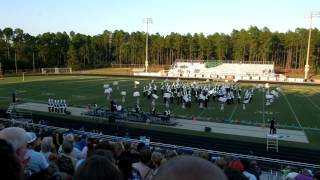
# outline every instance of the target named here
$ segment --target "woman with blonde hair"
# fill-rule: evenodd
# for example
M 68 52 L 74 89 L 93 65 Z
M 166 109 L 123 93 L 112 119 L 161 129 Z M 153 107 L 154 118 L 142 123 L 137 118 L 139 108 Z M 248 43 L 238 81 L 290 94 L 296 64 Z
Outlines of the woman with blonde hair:
M 47 162 L 49 162 L 53 159 L 57 159 L 57 155 L 55 145 L 53 143 L 53 138 L 51 137 L 44 137 L 42 141 L 41 142 L 41 151 L 40 151 L 44 156 L 46 158 Z

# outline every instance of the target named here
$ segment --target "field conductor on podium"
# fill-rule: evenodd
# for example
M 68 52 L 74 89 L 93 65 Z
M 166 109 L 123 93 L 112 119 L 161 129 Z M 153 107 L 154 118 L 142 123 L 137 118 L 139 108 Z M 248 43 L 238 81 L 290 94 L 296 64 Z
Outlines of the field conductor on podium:
M 269 134 L 276 134 L 275 121 L 273 117 L 270 122 L 270 130 Z

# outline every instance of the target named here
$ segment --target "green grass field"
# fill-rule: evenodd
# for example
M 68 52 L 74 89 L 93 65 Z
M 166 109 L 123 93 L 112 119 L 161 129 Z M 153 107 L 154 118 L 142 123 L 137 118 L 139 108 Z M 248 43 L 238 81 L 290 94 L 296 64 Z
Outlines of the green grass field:
M 225 111 L 220 111 L 220 103 L 210 101 L 207 109 L 200 109 L 198 105 L 193 101 L 191 109 L 183 109 L 175 104 L 171 105 L 171 107 L 176 116 L 190 119 L 195 116 L 198 120 L 234 123 L 239 123 L 259 126 L 264 123 L 267 123 L 268 118 L 274 117 L 282 128 L 291 128 L 304 130 L 309 137 L 313 137 L 311 141 L 317 141 L 319 136 L 320 128 L 320 87 L 314 86 L 282 85 L 283 90 L 279 98 L 271 106 L 265 107 L 264 97 L 265 93 L 261 90 L 257 89 L 254 94 L 253 98 L 253 102 L 247 105 L 245 110 L 242 109 L 242 104 L 225 105 Z M 141 82 L 138 87 L 142 92 L 143 86 L 151 81 L 151 79 L 119 78 L 109 77 L 87 76 L 26 76 L 24 82 L 21 77 L 10 77 L 0 80 L 0 107 L 5 110 L 11 101 L 12 97 L 12 92 L 16 91 L 16 96 L 22 102 L 34 102 L 47 103 L 48 98 L 66 99 L 68 104 L 75 106 L 85 107 L 89 104 L 93 104 L 97 103 L 100 106 L 106 106 L 109 108 L 110 103 L 107 100 L 103 92 L 103 84 L 111 84 L 115 81 L 119 81 L 119 90 L 113 86 L 113 92 L 110 99 L 114 99 L 117 103 L 121 104 L 121 97 L 120 92 L 124 90 L 127 92 L 125 107 L 132 108 L 136 102 L 136 98 L 132 97 L 134 84 L 133 81 L 137 80 Z M 141 96 L 140 101 L 143 111 L 150 111 L 151 100 L 148 100 L 147 97 Z M 161 96 L 156 102 L 158 106 L 157 112 L 164 111 L 164 104 Z M 246 84 L 242 83 L 242 88 L 249 88 L 256 84 Z M 157 94 L 160 94 L 160 80 L 156 80 L 159 89 Z M 271 85 L 271 90 L 277 87 L 281 85 Z
M 265 107 L 264 97 L 265 93 L 258 89 L 254 93 L 252 104 L 247 104 L 246 110 L 242 110 L 242 104 L 225 105 L 225 111 L 220 111 L 220 103 L 210 101 L 208 108 L 200 109 L 198 105 L 193 101 L 191 109 L 183 109 L 174 103 L 171 107 L 176 116 L 187 118 L 197 117 L 200 120 L 234 122 L 253 124 L 267 123 L 267 120 L 271 117 L 275 117 L 279 125 L 287 126 L 290 128 L 298 128 L 302 129 L 315 128 L 320 128 L 320 87 L 312 86 L 282 85 L 283 91 L 271 106 Z M 109 107 L 110 104 L 103 93 L 103 84 L 111 84 L 115 81 L 119 81 L 119 90 L 113 86 L 113 92 L 110 99 L 114 99 L 117 103 L 121 104 L 121 97 L 120 92 L 124 90 L 127 92 L 125 107 L 132 108 L 136 102 L 136 98 L 132 97 L 134 84 L 133 85 L 134 78 L 120 78 L 89 76 L 26 76 L 24 83 L 21 77 L 10 77 L 0 81 L 0 108 L 6 108 L 12 99 L 12 92 L 15 92 L 20 101 L 25 102 L 38 102 L 47 103 L 48 98 L 66 99 L 68 103 L 77 106 L 84 107 L 89 104 L 93 104 L 97 103 L 100 106 L 105 106 Z M 141 91 L 140 103 L 142 106 L 143 111 L 150 111 L 151 101 L 142 95 L 143 86 L 151 81 L 147 79 L 140 79 L 140 84 L 138 87 Z M 164 105 L 161 96 L 156 102 L 158 107 L 157 111 L 160 112 L 164 110 Z M 255 84 L 241 84 L 243 89 L 252 87 Z M 160 81 L 155 81 L 158 85 L 158 94 L 160 94 Z M 272 88 L 278 87 L 280 85 L 272 85 Z

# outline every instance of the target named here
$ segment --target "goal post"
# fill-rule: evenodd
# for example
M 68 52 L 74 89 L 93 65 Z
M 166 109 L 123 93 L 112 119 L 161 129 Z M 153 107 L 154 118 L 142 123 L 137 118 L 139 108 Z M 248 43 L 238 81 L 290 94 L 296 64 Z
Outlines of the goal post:
M 72 74 L 72 68 L 41 68 L 41 74 Z

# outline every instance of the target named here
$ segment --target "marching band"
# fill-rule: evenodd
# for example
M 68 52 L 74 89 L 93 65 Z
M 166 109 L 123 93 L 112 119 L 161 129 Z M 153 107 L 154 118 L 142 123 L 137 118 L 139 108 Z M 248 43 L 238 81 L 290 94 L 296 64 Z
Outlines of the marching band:
M 207 108 L 209 102 L 211 98 L 214 103 L 216 100 L 223 104 L 232 104 L 235 102 L 234 99 L 237 98 L 237 102 L 240 103 L 246 104 L 251 102 L 253 97 L 254 88 L 247 89 L 244 91 L 244 95 L 242 95 L 242 90 L 239 84 L 235 83 L 218 83 L 213 86 L 209 83 L 185 82 L 176 81 L 171 83 L 166 80 L 161 83 L 160 87 L 163 98 L 164 104 L 172 103 L 176 102 L 177 105 L 182 105 L 182 108 L 191 108 L 192 100 L 199 104 L 199 108 Z M 143 87 L 143 95 L 148 97 L 149 100 L 152 96 L 152 94 L 157 94 L 156 85 L 152 81 L 149 84 Z

